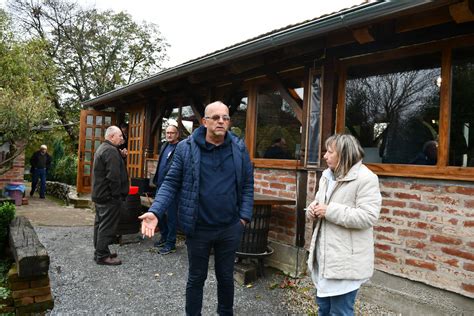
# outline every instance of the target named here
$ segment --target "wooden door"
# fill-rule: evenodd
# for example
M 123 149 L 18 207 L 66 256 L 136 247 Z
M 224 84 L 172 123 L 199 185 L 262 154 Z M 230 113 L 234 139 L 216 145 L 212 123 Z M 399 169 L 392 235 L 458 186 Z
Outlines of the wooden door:
M 135 110 L 131 110 L 129 113 L 128 143 L 127 166 L 130 178 L 139 178 L 143 176 L 143 169 L 144 127 L 144 123 L 145 117 L 144 112 L 144 108 Z
M 105 130 L 110 126 L 114 124 L 116 119 L 114 112 L 104 112 L 92 110 L 81 110 L 78 156 L 79 157 L 76 184 L 78 193 L 91 193 L 92 177 L 92 170 L 95 151 L 104 140 Z

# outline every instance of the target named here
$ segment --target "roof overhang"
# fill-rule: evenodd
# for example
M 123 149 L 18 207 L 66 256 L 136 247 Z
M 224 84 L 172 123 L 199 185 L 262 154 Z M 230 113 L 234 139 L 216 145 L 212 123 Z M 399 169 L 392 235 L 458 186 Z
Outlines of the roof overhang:
M 364 4 L 316 19 L 282 29 L 232 46 L 162 71 L 155 75 L 129 85 L 118 88 L 82 103 L 84 107 L 92 107 L 106 104 L 126 96 L 143 90 L 167 81 L 179 78 L 192 73 L 221 65 L 233 60 L 253 55 L 293 43 L 300 40 L 322 36 L 330 32 L 342 29 L 349 29 L 360 25 L 369 21 L 381 19 L 409 10 L 432 3 L 430 0 L 402 0 L 398 1 L 381 1 Z

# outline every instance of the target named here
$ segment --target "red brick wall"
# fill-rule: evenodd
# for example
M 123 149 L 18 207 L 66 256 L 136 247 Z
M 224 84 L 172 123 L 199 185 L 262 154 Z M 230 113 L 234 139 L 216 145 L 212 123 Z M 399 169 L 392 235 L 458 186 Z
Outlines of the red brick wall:
M 294 171 L 263 169 L 256 168 L 254 171 L 254 189 L 256 193 L 287 198 L 292 199 L 296 199 L 296 172 Z M 272 215 L 269 234 L 268 236 L 270 240 L 274 240 L 285 244 L 294 245 L 296 236 L 296 210 L 295 206 L 272 206 Z
M 24 154 L 21 154 L 14 160 L 12 169 L 11 169 L 6 173 L 2 175 L 0 175 L 0 189 L 4 188 L 6 184 L 13 182 L 19 182 L 23 183 L 24 181 L 24 176 L 25 158 Z
M 462 294 L 474 298 L 474 182 L 465 182 L 435 181 L 380 177 L 380 181 L 383 201 L 379 222 L 375 229 L 376 268 L 380 270 Z

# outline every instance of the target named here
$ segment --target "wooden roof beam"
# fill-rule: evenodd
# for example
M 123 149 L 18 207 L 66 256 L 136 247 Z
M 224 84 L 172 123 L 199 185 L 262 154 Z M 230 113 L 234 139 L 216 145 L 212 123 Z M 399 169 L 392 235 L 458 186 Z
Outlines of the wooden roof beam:
M 450 14 L 456 23 L 462 23 L 474 21 L 474 0 L 465 0 L 465 1 L 449 6 L 449 10 Z
M 275 83 L 278 90 L 285 101 L 287 101 L 295 113 L 296 116 L 299 122 L 302 123 L 302 116 L 303 112 L 302 108 L 303 106 L 303 102 L 299 97 L 295 98 L 292 94 L 289 89 L 286 88 L 281 79 L 276 73 L 271 71 L 267 71 L 267 74 L 266 74 L 269 79 Z
M 372 42 L 376 39 L 374 37 L 370 32 L 369 27 L 363 27 L 365 28 L 361 28 L 353 30 L 352 33 L 354 37 L 357 41 L 360 44 L 364 44 Z
M 436 25 L 452 22 L 452 18 L 447 7 L 441 7 L 429 11 L 402 17 L 396 20 L 396 33 L 400 33 L 407 32 L 420 29 L 425 28 Z

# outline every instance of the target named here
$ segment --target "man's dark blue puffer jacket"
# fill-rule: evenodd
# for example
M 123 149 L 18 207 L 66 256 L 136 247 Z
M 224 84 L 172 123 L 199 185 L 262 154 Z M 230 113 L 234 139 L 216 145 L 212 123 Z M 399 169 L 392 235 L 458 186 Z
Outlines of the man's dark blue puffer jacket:
M 179 197 L 178 208 L 178 220 L 181 228 L 186 235 L 192 235 L 194 231 L 198 214 L 199 206 L 199 186 L 201 150 L 195 141 L 195 137 L 205 137 L 206 132 L 206 128 L 202 126 L 193 132 L 193 134 L 183 141 L 178 144 L 174 154 L 173 161 L 162 185 L 156 195 L 153 203 L 149 210 L 159 217 L 165 212 L 173 199 Z M 248 152 L 243 141 L 230 132 L 226 132 L 231 139 L 232 153 L 236 173 L 237 185 L 237 193 L 239 209 L 239 217 L 249 222 L 252 216 L 254 188 L 253 169 Z

